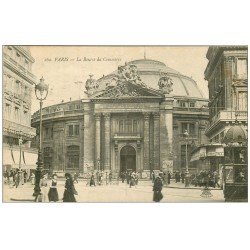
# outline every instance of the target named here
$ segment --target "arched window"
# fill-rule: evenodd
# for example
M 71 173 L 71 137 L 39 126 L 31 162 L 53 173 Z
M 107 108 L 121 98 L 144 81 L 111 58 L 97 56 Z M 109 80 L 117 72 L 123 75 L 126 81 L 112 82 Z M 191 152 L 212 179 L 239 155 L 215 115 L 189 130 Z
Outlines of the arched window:
M 53 149 L 50 147 L 45 147 L 44 150 L 44 154 L 43 152 L 44 158 L 44 169 L 47 171 L 51 172 L 53 171 L 52 167 L 53 169 L 52 165 L 53 155 Z
M 67 169 L 77 169 L 78 171 L 79 167 L 79 154 L 80 150 L 79 146 L 73 145 L 67 147 Z

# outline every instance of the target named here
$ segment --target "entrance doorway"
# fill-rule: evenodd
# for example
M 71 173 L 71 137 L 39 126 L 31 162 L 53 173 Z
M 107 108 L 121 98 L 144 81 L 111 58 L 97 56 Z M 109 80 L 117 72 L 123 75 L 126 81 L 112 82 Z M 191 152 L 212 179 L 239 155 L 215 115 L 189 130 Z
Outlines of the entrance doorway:
M 122 148 L 120 152 L 120 170 L 121 172 L 130 171 L 136 171 L 136 150 L 131 146 L 127 145 Z

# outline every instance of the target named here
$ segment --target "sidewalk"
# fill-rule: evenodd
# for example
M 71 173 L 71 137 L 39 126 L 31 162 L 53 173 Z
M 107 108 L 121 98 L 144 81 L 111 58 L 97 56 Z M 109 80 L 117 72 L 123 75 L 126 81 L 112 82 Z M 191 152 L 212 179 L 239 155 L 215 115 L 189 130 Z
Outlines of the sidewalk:
M 163 187 L 170 188 L 185 189 L 197 189 L 202 190 L 205 188 L 203 187 L 202 187 L 191 185 L 189 187 L 185 187 L 185 183 L 179 182 L 177 183 L 173 180 L 172 179 L 170 184 L 163 185 L 165 186 Z M 221 188 L 216 187 L 218 188 L 209 187 L 209 189 L 214 190 L 221 190 Z

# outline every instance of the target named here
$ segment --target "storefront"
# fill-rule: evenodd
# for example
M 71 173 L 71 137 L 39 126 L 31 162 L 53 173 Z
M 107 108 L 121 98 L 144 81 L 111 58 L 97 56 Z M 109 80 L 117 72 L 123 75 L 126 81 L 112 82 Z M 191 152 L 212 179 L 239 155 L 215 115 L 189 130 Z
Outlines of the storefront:
M 32 150 L 34 152 L 29 152 L 24 150 L 25 149 L 21 150 L 21 154 L 20 155 L 20 150 L 17 148 L 10 147 L 7 147 L 3 148 L 3 172 L 21 168 L 21 170 L 25 170 L 28 174 L 35 170 L 36 168 L 37 156 L 37 152 L 35 152 Z
M 207 145 L 202 145 L 193 150 L 192 153 L 191 157 L 190 164 L 193 168 L 196 168 L 197 173 L 198 173 L 203 170 L 209 170 L 213 172 L 215 171 L 219 171 L 220 172 L 221 163 L 224 156 L 224 148 L 222 144 L 205 144 Z

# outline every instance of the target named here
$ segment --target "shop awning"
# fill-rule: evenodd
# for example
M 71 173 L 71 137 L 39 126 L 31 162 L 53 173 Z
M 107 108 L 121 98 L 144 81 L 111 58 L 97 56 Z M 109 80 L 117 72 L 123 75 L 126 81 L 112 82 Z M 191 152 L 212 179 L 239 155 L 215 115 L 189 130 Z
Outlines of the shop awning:
M 216 145 L 210 144 L 212 145 L 207 145 L 207 151 L 206 156 L 209 157 L 220 157 L 224 156 L 224 147 L 220 144 L 214 144 Z
M 190 162 L 196 161 L 202 159 L 204 159 L 206 156 L 206 148 L 204 145 L 203 147 L 197 148 L 199 149 L 195 151 L 191 156 Z
M 26 152 L 24 152 L 24 156 L 23 159 L 25 163 L 24 166 L 27 169 L 36 169 L 36 164 L 38 157 L 38 155 L 34 153 Z
M 11 165 L 12 168 L 19 168 L 20 155 L 20 151 L 19 151 L 15 149 L 8 148 L 4 148 L 3 151 L 3 165 Z M 24 169 L 34 169 L 36 168 L 37 156 L 38 158 L 37 153 L 33 153 L 24 151 L 22 149 L 21 154 L 21 168 Z
M 192 153 L 191 157 L 190 162 L 192 162 L 203 159 L 211 157 L 220 157 L 224 156 L 224 148 L 222 144 L 206 144 L 208 145 L 203 145 L 199 147 L 194 151 Z
M 3 152 L 2 159 L 3 161 L 3 165 L 13 165 L 14 163 L 11 153 L 11 150 L 9 149 L 5 149 L 4 147 Z

